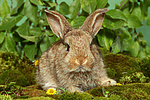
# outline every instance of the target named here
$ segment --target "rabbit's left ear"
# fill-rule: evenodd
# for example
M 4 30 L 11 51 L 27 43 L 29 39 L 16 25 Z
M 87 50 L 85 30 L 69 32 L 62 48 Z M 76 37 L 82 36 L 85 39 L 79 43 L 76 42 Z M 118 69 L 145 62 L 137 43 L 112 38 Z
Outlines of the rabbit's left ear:
M 84 22 L 81 28 L 83 31 L 87 31 L 89 33 L 91 33 L 89 34 L 93 37 L 97 34 L 100 29 L 104 19 L 105 12 L 106 12 L 109 10 L 106 8 L 102 9 L 98 9 L 92 13 L 92 14 L 88 16 L 86 20 Z
M 54 34 L 56 35 L 61 39 L 63 39 L 66 34 L 71 30 L 72 30 L 72 27 L 71 26 L 65 17 L 61 14 L 55 11 L 49 10 L 45 10 L 47 18 L 47 20 Z

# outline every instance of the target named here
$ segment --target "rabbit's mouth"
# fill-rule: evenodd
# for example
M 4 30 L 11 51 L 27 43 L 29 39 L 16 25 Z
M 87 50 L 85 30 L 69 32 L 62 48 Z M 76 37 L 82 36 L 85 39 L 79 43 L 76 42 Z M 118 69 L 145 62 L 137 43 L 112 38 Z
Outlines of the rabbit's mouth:
M 84 66 L 80 65 L 77 69 L 71 71 L 74 72 L 89 72 L 91 70 L 87 70 Z

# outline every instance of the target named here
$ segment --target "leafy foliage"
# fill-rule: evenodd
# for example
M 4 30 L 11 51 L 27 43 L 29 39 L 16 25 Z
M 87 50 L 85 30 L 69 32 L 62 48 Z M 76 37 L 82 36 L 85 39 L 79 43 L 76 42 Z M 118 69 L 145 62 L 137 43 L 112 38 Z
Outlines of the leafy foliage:
M 12 7 L 12 2 L 16 2 L 16 0 L 12 0 L 11 6 L 8 4 L 7 0 L 2 0 L 0 7 L 0 19 L 2 19 L 0 22 L 0 50 L 17 53 L 21 56 L 25 55 L 32 61 L 40 56 L 40 54 L 49 48 L 53 42 L 57 41 L 58 39 L 52 32 L 50 29 L 46 19 L 46 15 L 43 9 L 48 9 L 55 10 L 63 14 L 68 20 L 73 27 L 78 28 L 80 27 L 88 15 L 98 8 L 105 8 L 109 6 L 108 0 L 60 0 L 56 1 L 52 0 L 17 0 L 16 6 Z M 137 34 L 136 28 L 142 27 L 142 21 L 147 20 L 147 25 L 150 26 L 150 15 L 148 15 L 148 8 L 150 5 L 150 0 L 122 0 L 118 6 L 117 3 L 115 9 L 112 9 L 107 12 L 103 23 L 103 27 L 99 33 L 96 37 L 96 39 L 99 45 L 106 48 L 109 51 L 113 53 L 122 53 L 130 55 L 134 57 L 138 57 L 142 58 L 146 57 L 146 55 L 150 54 L 150 47 L 148 47 L 146 41 L 142 39 L 143 35 L 141 32 Z

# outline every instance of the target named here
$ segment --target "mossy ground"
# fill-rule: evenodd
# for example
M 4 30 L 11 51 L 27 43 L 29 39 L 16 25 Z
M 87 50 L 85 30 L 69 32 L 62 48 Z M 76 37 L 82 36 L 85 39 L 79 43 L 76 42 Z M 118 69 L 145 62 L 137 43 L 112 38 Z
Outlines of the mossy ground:
M 76 93 L 78 92 L 72 93 L 68 93 L 67 91 L 60 95 L 46 95 L 46 92 L 40 89 L 39 88 L 39 87 L 35 85 L 26 87 L 25 86 L 22 90 L 19 97 L 14 99 L 20 100 L 24 99 L 35 100 L 41 100 L 39 99 L 46 100 L 142 100 L 142 99 L 146 100 L 150 100 L 150 83 L 133 83 L 131 84 L 124 85 L 118 86 L 116 86 L 104 87 L 104 92 L 103 89 L 103 87 L 97 87 L 90 90 L 86 91 L 83 93 Z M 106 98 L 106 92 L 109 92 L 107 97 Z M 105 95 L 104 96 L 103 92 L 105 93 Z
M 130 75 L 132 73 L 141 71 L 141 69 L 138 61 L 133 58 L 126 55 L 120 54 L 105 54 L 107 55 L 103 55 L 104 59 L 104 62 L 106 66 L 105 67 L 107 71 L 108 75 L 110 78 L 115 78 L 118 82 L 120 78 L 125 75 Z
M 32 62 L 25 57 L 24 57 L 21 59 L 17 54 L 8 52 L 4 52 L 0 51 L 0 78 L 1 76 L 0 81 L 1 84 L 4 84 L 4 82 L 1 83 L 1 81 L 6 80 L 9 82 L 5 82 L 8 83 L 10 82 L 8 81 L 15 81 L 10 79 L 12 79 L 11 76 L 13 77 L 13 75 L 16 76 L 15 74 L 17 73 L 18 74 L 22 76 L 22 78 L 26 78 L 27 80 L 25 81 L 28 81 L 24 83 L 26 84 L 22 84 L 21 86 L 32 85 L 36 83 L 35 80 L 35 74 L 36 68 L 33 64 L 32 66 Z M 11 75 L 6 75 L 7 72 L 9 73 L 11 73 Z M 13 73 L 14 70 L 15 73 Z M 4 71 L 8 71 L 6 72 Z M 17 78 L 19 77 L 15 77 Z M 27 84 L 25 83 L 29 83 Z M 12 70 L 12 73 L 11 71 Z M 1 80 L 2 79 L 4 80 Z
M 150 77 L 150 73 L 149 75 L 150 69 L 150 55 L 149 55 L 140 62 L 141 70 L 144 74 L 146 76 Z
M 150 85 L 149 81 L 150 77 L 149 75 L 150 67 L 150 56 L 147 56 L 145 59 L 141 60 L 130 57 L 126 55 L 120 54 L 107 54 L 103 55 L 108 75 L 110 77 L 116 80 L 119 82 L 124 81 L 122 82 L 127 84 L 118 86 L 103 87 L 97 87 L 90 90 L 86 91 L 83 93 L 68 93 L 67 91 L 60 95 L 53 95 L 51 96 L 46 94 L 46 91 L 44 91 L 36 85 L 35 79 L 35 75 L 36 67 L 31 64 L 33 63 L 26 58 L 20 59 L 18 55 L 13 53 L 5 52 L 1 52 L 0 50 L 0 85 L 0 94 L 1 92 L 0 98 L 6 98 L 6 100 L 18 99 L 23 100 L 21 99 L 38 100 L 90 100 L 142 100 L 142 99 L 146 100 L 150 99 Z M 12 80 L 15 83 L 11 84 Z M 146 82 L 148 83 L 143 83 Z

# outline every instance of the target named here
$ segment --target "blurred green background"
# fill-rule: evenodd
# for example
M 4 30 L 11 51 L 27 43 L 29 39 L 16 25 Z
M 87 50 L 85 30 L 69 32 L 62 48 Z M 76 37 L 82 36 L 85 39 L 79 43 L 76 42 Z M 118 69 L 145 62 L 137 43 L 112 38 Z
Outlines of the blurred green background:
M 147 20 L 145 20 L 145 22 L 144 20 L 142 24 L 144 25 L 136 30 L 139 32 L 141 31 L 143 33 L 144 37 L 143 40 L 144 38 L 147 42 L 147 45 L 150 46 L 150 26 L 147 26 L 146 23 Z M 120 4 L 120 2 L 123 0 L 108 0 L 108 3 L 112 4 L 111 5 L 110 4 L 108 8 L 110 9 L 114 9 L 115 8 L 115 4 L 121 5 Z M 18 23 L 19 24 L 25 23 L 23 22 L 27 19 L 25 18 Z M 68 0 L 67 4 L 68 3 L 69 6 L 71 4 L 73 0 Z M 17 3 L 18 2 L 13 1 L 13 6 L 15 7 Z M 62 1 L 66 1 L 64 0 L 57 0 L 58 4 L 60 2 L 61 4 Z M 7 0 L 8 4 L 11 5 L 11 0 Z M 149 8 L 148 12 L 149 10 L 148 14 L 150 14 L 150 6 Z M 0 5 L 3 1 L 4 0 L 0 0 Z M 51 0 L 53 1 L 55 0 Z
M 147 20 L 145 20 L 145 22 L 144 20 L 142 24 L 144 25 L 136 30 L 139 32 L 141 31 L 143 33 L 144 37 L 143 40 L 144 38 L 147 42 L 147 45 L 150 46 L 150 26 L 147 26 L 146 24 Z M 111 5 L 107 8 L 112 9 L 116 8 L 115 7 L 115 3 L 116 4 L 120 5 L 120 2 L 123 0 L 108 0 L 108 1 Z M 149 6 L 148 14 L 150 14 L 150 8 Z
M 99 8 L 107 8 L 110 10 L 106 13 L 105 18 L 101 29 L 95 37 L 94 40 L 99 46 L 114 54 L 121 53 L 129 55 L 133 57 L 144 58 L 150 54 L 150 42 L 149 37 L 150 37 L 149 33 L 150 29 L 150 0 L 0 0 L 0 50 L 5 51 L 11 52 L 18 53 L 20 57 L 23 57 L 24 55 L 32 61 L 39 58 L 42 53 L 48 49 L 55 41 L 59 40 L 52 31 L 47 22 L 46 15 L 44 9 L 54 10 L 64 15 L 70 23 L 72 27 L 77 28 L 81 27 L 86 17 L 94 11 Z

